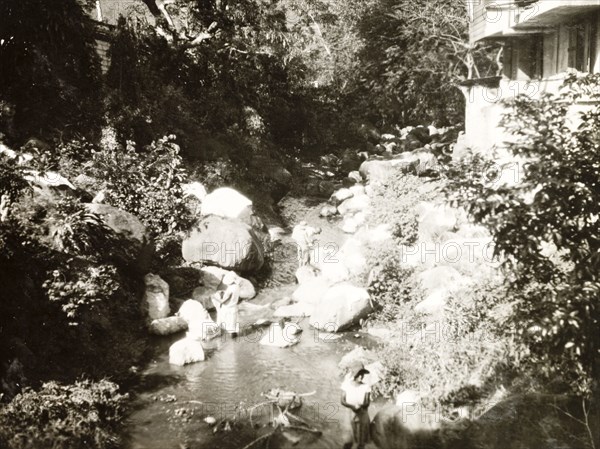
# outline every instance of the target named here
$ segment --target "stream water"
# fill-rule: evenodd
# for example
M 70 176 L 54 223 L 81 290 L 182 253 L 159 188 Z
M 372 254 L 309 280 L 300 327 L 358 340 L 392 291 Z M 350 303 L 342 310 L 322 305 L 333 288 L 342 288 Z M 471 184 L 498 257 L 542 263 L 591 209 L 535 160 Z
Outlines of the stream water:
M 262 394 L 276 387 L 299 393 L 315 392 L 305 398 L 297 414 L 324 433 L 319 437 L 303 432 L 293 432 L 302 439 L 293 447 L 326 449 L 341 447 L 341 434 L 347 430 L 347 412 L 340 404 L 340 376 L 338 364 L 342 357 L 357 345 L 370 346 L 368 336 L 352 333 L 335 335 L 318 333 L 308 325 L 308 318 L 299 322 L 303 330 L 299 344 L 289 348 L 278 348 L 257 344 L 261 337 L 268 332 L 268 328 L 253 328 L 236 338 L 224 337 L 211 342 L 206 348 L 207 361 L 181 367 L 170 365 L 168 361 L 168 347 L 182 335 L 155 339 L 155 359 L 141 372 L 141 381 L 134 390 L 134 409 L 128 419 L 126 437 L 128 449 L 161 449 L 242 448 L 253 439 L 270 431 L 270 427 L 264 427 L 273 412 L 270 405 L 254 409 L 253 422 L 262 428 L 253 429 L 249 425 L 247 407 L 266 401 Z M 295 267 L 295 249 L 292 253 L 284 248 L 276 259 L 273 276 L 279 285 L 264 289 L 250 302 L 243 303 L 240 308 L 240 320 L 242 324 L 255 322 L 258 318 L 269 316 L 272 311 L 269 304 L 291 294 L 295 287 L 290 277 Z M 288 208 L 288 222 L 293 223 L 303 219 L 322 227 L 321 243 L 341 244 L 344 238 L 336 223 L 331 223 L 318 217 L 319 208 L 298 201 Z M 236 418 L 240 424 L 233 423 L 232 430 L 216 432 L 203 421 L 208 415 L 218 420 Z M 269 441 L 269 448 L 292 447 L 292 443 L 280 435 Z M 283 245 L 289 241 L 289 236 L 284 236 Z

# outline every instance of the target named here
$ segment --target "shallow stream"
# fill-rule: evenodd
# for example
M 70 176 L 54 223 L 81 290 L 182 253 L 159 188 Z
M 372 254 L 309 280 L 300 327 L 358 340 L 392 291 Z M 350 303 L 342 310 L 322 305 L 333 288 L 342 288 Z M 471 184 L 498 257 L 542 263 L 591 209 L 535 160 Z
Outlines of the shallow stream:
M 168 364 L 168 347 L 182 335 L 155 339 L 155 357 L 141 374 L 141 383 L 133 390 L 134 410 L 127 422 L 127 449 L 159 449 L 242 448 L 255 438 L 271 430 L 264 426 L 273 412 L 271 405 L 257 408 L 253 412 L 253 422 L 261 428 L 253 430 L 249 425 L 247 408 L 267 400 L 261 395 L 274 388 L 301 393 L 315 392 L 303 399 L 303 406 L 295 413 L 324 433 L 320 437 L 304 432 L 291 432 L 302 439 L 293 447 L 323 449 L 341 447 L 342 432 L 347 432 L 347 412 L 340 404 L 340 387 L 341 379 L 338 364 L 342 357 L 357 345 L 370 346 L 368 336 L 352 333 L 334 334 L 320 334 L 309 326 L 307 318 L 299 322 L 303 330 L 299 344 L 289 348 L 281 348 L 259 345 L 257 341 L 268 332 L 268 328 L 246 328 L 244 324 L 254 323 L 257 319 L 270 316 L 272 309 L 269 304 L 291 294 L 295 287 L 290 277 L 295 267 L 295 251 L 282 250 L 276 258 L 273 275 L 278 285 L 261 290 L 256 298 L 240 306 L 240 320 L 246 331 L 236 339 L 227 336 L 213 341 L 206 346 L 207 361 L 180 367 Z M 288 206 L 286 219 L 296 222 L 303 219 L 322 228 L 321 243 L 340 245 L 345 238 L 336 224 L 318 217 L 319 207 L 295 201 Z M 231 421 L 232 430 L 213 433 L 213 429 L 203 419 L 208 416 Z M 292 448 L 292 443 L 281 436 L 269 440 L 269 448 Z M 289 234 L 283 237 L 283 245 L 289 244 Z

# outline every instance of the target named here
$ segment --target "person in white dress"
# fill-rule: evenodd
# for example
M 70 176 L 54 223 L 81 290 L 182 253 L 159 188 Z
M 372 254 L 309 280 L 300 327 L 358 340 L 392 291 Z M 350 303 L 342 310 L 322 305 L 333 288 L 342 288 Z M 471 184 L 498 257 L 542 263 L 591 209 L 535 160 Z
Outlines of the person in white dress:
M 216 321 L 218 326 L 228 333 L 235 337 L 239 333 L 238 310 L 238 306 L 240 294 L 239 278 L 233 273 L 228 273 L 223 277 L 222 282 L 227 288 L 223 291 L 219 291 L 211 298 L 217 312 L 217 317 Z
M 368 409 L 370 402 L 371 386 L 364 382 L 364 376 L 369 374 L 362 363 L 356 363 L 351 368 L 349 373 L 341 387 L 342 391 L 341 404 L 353 412 L 349 418 L 352 431 L 352 435 L 348 435 L 344 441 L 344 449 L 352 449 L 353 443 L 357 443 L 357 449 L 364 449 L 365 445 L 370 441 L 370 418 L 368 413 Z
M 310 253 L 314 247 L 317 235 L 321 233 L 321 228 L 308 226 L 307 221 L 302 221 L 293 228 L 292 237 L 297 245 L 297 254 L 299 265 L 299 267 L 310 265 Z

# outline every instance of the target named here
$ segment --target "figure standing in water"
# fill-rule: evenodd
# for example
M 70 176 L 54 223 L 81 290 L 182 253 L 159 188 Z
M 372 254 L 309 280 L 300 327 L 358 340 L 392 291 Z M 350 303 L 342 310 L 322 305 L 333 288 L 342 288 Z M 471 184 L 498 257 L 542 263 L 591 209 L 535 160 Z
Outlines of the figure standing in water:
M 211 298 L 217 312 L 217 325 L 235 338 L 239 332 L 238 315 L 238 305 L 240 294 L 239 278 L 233 273 L 228 273 L 222 278 L 222 283 L 228 287 L 223 291 L 219 291 Z
M 318 227 L 315 228 L 308 225 L 306 221 L 302 221 L 297 225 L 295 226 L 292 233 L 292 237 L 297 244 L 297 252 L 299 267 L 310 265 L 310 253 L 313 249 L 317 235 L 321 233 L 321 229 Z
M 369 373 L 361 362 L 353 365 L 348 376 L 346 378 L 341 387 L 343 391 L 340 404 L 354 412 L 350 418 L 350 423 L 352 430 L 352 437 L 349 436 L 344 442 L 344 449 L 352 449 L 353 443 L 357 443 L 357 449 L 363 449 L 370 439 L 370 418 L 368 412 L 368 408 L 370 404 L 370 397 L 371 389 L 369 385 L 364 382 L 364 376 Z

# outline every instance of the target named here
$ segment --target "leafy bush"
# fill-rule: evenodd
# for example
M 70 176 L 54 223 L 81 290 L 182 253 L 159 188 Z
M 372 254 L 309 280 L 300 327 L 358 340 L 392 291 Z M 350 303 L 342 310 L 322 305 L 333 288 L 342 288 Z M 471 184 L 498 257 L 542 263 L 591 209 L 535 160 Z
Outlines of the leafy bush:
M 72 324 L 76 324 L 81 316 L 81 309 L 93 307 L 95 303 L 102 301 L 109 301 L 120 288 L 119 278 L 115 267 L 110 265 L 91 265 L 80 267 L 73 259 L 69 259 L 63 266 L 52 271 L 43 286 L 47 293 L 49 300 L 60 304 L 62 309 L 66 314 Z
M 133 143 L 129 141 L 126 146 L 104 147 L 94 152 L 88 171 L 90 175 L 103 181 L 106 187 L 106 202 L 136 215 L 151 231 L 154 235 L 167 234 L 188 228 L 193 220 L 185 206 L 181 184 L 186 180 L 186 173 L 174 136 L 168 136 L 154 142 L 144 151 L 137 151 Z
M 377 319 L 385 322 L 398 320 L 406 316 L 408 303 L 411 303 L 421 297 L 413 268 L 404 268 L 401 263 L 402 259 L 401 251 L 392 245 L 385 244 L 369 248 L 367 255 L 367 266 L 372 267 L 368 282 L 368 290 L 371 297 L 378 306 Z
M 79 381 L 70 385 L 63 385 L 53 382 L 46 383 L 37 392 L 27 388 L 9 404 L 0 409 L 0 446 L 9 449 L 80 449 L 84 447 L 92 449 L 107 449 L 120 447 L 118 433 L 121 421 L 125 414 L 124 401 L 127 396 L 119 393 L 117 385 L 106 380 L 97 382 Z
M 98 214 L 91 213 L 77 200 L 71 197 L 67 197 L 57 202 L 55 210 L 50 212 L 51 217 L 47 219 L 51 232 L 50 236 L 56 248 L 60 251 L 70 254 L 96 256 L 105 251 L 106 245 L 111 243 L 110 238 L 112 231 Z
M 426 185 L 419 177 L 412 175 L 404 175 L 400 173 L 396 173 L 389 176 L 379 184 L 373 185 L 372 204 L 372 212 L 368 219 L 370 224 L 377 225 L 383 223 L 389 223 L 392 227 L 392 234 L 396 239 L 398 244 L 409 245 L 416 243 L 418 235 L 418 217 L 415 208 L 420 201 L 427 201 L 433 198 L 435 189 L 422 189 Z
M 597 381 L 600 370 L 600 315 L 598 300 L 600 293 L 600 238 L 598 234 L 598 217 L 600 213 L 600 169 L 598 165 L 598 148 L 600 144 L 600 108 L 597 104 L 581 114 L 578 127 L 571 126 L 577 101 L 585 95 L 592 99 L 600 99 L 600 74 L 578 77 L 572 75 L 559 96 L 543 95 L 538 101 L 522 95 L 510 103 L 510 110 L 503 119 L 503 125 L 512 136 L 507 146 L 507 150 L 526 164 L 519 167 L 520 179 L 516 185 L 500 185 L 480 175 L 476 169 L 492 165 L 494 161 L 478 160 L 469 167 L 470 160 L 451 173 L 448 190 L 459 204 L 464 205 L 474 220 L 486 226 L 493 236 L 497 253 L 503 256 L 508 281 L 515 303 L 513 321 L 519 330 L 520 341 L 526 344 L 531 352 L 528 358 L 531 373 L 546 380 L 559 379 L 575 393 L 586 395 L 598 387 Z
M 522 349 L 515 343 L 507 331 L 506 320 L 510 310 L 505 310 L 504 297 L 505 289 L 498 281 L 491 280 L 486 284 L 476 288 L 462 289 L 449 299 L 445 314 L 438 320 L 427 319 L 411 310 L 390 325 L 397 337 L 380 349 L 378 358 L 386 361 L 386 375 L 384 381 L 377 387 L 379 392 L 387 397 L 407 389 L 415 389 L 433 401 L 455 406 L 480 399 L 493 392 L 494 386 L 503 378 L 522 353 Z M 417 298 L 408 302 L 410 309 L 418 302 Z

